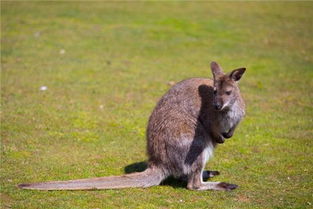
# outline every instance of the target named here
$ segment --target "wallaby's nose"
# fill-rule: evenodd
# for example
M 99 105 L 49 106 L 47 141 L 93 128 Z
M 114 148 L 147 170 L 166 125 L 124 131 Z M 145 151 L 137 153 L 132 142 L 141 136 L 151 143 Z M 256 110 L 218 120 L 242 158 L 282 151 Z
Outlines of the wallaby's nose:
M 214 104 L 215 109 L 217 110 L 221 110 L 222 106 L 222 104 Z

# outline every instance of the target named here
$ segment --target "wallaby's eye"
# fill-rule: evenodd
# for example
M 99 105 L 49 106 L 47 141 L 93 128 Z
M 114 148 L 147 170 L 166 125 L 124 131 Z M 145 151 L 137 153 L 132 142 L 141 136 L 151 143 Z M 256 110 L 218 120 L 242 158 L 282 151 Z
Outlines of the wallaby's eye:
M 214 95 L 215 94 L 217 94 L 217 91 L 215 87 L 213 90 Z
M 226 91 L 225 93 L 228 95 L 229 95 L 233 92 L 231 91 Z

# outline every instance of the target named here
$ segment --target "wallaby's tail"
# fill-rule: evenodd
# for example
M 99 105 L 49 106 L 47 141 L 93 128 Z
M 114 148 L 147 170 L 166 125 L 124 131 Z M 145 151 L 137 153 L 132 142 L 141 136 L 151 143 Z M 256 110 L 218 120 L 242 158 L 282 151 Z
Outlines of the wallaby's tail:
M 106 189 L 114 189 L 134 187 L 148 187 L 160 184 L 165 177 L 161 169 L 155 168 L 149 168 L 142 172 L 128 174 L 121 176 L 102 177 L 96 178 L 83 179 L 64 181 L 56 181 L 37 183 L 21 184 L 17 186 L 22 189 L 41 190 L 83 190 Z

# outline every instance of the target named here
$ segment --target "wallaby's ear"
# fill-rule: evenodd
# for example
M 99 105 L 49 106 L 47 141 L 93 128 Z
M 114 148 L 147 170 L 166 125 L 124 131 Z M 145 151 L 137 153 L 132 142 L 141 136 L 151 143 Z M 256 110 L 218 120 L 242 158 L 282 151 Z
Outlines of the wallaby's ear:
M 224 74 L 222 69 L 219 64 L 213 61 L 212 63 L 211 61 L 211 68 L 214 79 L 215 80 L 219 77 L 223 76 Z
M 229 75 L 231 79 L 233 79 L 235 81 L 239 81 L 244 73 L 246 69 L 247 68 L 240 68 L 233 70 Z

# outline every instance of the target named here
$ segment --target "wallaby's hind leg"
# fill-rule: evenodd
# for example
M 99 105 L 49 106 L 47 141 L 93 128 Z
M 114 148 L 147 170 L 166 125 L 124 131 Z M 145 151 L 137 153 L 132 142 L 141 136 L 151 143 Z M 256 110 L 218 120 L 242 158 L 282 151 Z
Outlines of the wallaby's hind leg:
M 203 182 L 201 172 L 194 172 L 190 177 L 189 175 L 188 181 L 187 188 L 193 190 L 218 190 L 229 191 L 237 188 L 238 187 L 237 185 L 223 182 Z
M 202 175 L 203 181 L 206 181 L 211 178 L 215 176 L 220 175 L 220 172 L 218 171 L 214 171 L 206 170 L 202 172 Z M 187 181 L 186 182 L 188 181 L 188 177 L 189 176 L 185 175 L 179 178 L 179 179 L 183 181 Z
M 219 173 L 221 172 L 217 171 L 204 170 L 202 173 L 202 175 L 203 181 L 207 181 L 208 179 L 221 174 Z
M 199 155 L 198 155 L 192 163 L 192 168 L 191 166 L 192 171 L 188 177 L 188 179 L 187 188 L 193 190 L 220 190 L 227 191 L 232 190 L 238 187 L 237 185 L 223 182 L 203 182 L 203 175 L 209 175 L 210 177 L 210 172 L 203 172 L 204 165 L 205 161 L 202 159 L 206 159 L 204 157 L 205 153 L 203 152 Z M 219 172 L 212 172 L 212 174 L 219 174 Z

